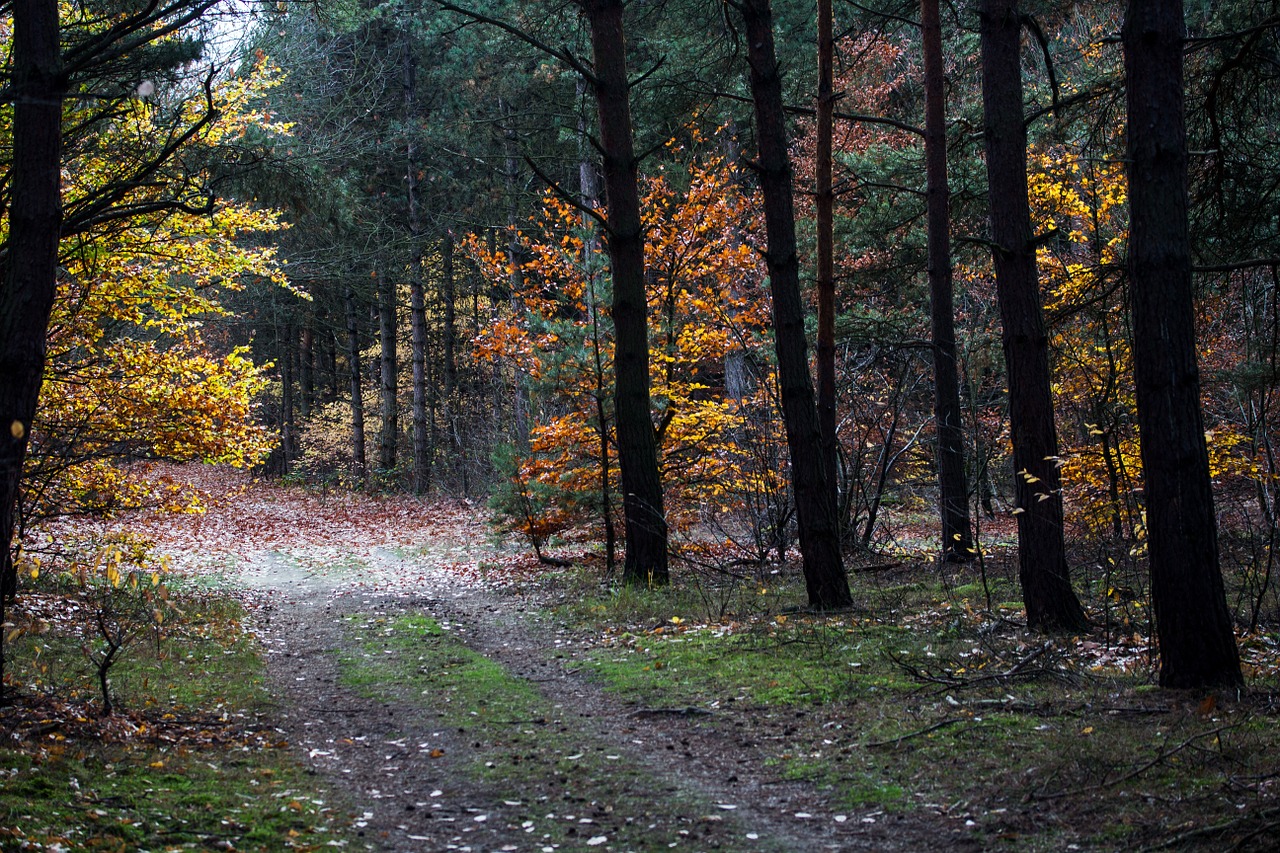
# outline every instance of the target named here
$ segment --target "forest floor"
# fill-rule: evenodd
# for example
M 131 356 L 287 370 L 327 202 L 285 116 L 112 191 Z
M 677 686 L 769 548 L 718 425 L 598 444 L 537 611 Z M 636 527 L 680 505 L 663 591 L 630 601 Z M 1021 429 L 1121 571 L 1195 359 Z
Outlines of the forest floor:
M 177 574 L 235 593 L 266 662 L 269 702 L 256 713 L 309 776 L 314 790 L 286 804 L 300 811 L 325 802 L 327 841 L 312 845 L 399 851 L 706 850 L 1269 849 L 1280 829 L 1280 728 L 1274 633 L 1250 641 L 1253 690 L 1246 696 L 1187 695 L 1155 690 L 1141 672 L 1146 651 L 1137 632 L 1048 639 L 1027 633 L 1016 623 L 1016 601 L 981 611 L 974 584 L 947 583 L 940 599 L 925 565 L 871 573 L 882 614 L 806 615 L 797 582 L 775 566 L 750 577 L 723 571 L 671 594 L 617 593 L 599 582 L 599 556 L 569 548 L 579 568 L 551 573 L 490 530 L 483 507 L 250 485 L 235 475 L 209 473 L 202 485 L 215 497 L 204 516 L 133 516 L 128 527 L 153 538 Z M 193 845 L 202 849 L 266 849 L 228 837 Z

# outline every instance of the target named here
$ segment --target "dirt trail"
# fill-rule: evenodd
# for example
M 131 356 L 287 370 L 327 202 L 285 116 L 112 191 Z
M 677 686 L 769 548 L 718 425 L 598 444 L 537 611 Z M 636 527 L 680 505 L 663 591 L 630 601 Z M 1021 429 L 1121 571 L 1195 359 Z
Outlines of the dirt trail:
M 446 509 L 400 501 L 322 500 L 294 491 L 255 487 L 251 501 L 237 500 L 163 537 L 189 564 L 234 565 L 234 580 L 255 601 L 253 623 L 265 650 L 278 724 L 300 757 L 353 813 L 364 849 L 396 851 L 710 850 L 773 851 L 962 849 L 964 834 L 944 821 L 836 809 L 810 784 L 779 779 L 760 743 L 782 740 L 797 712 L 758 707 L 695 715 L 651 714 L 617 700 L 580 672 L 581 644 L 548 620 L 541 602 L 481 583 L 466 567 L 495 556 L 495 547 L 477 513 L 468 507 Z M 595 775 L 570 769 L 579 755 L 542 756 L 546 774 L 523 775 L 518 796 L 503 779 L 476 773 L 478 756 L 508 744 L 491 730 L 455 725 L 430 695 L 378 700 L 345 685 L 339 675 L 342 657 L 365 653 L 380 626 L 403 614 L 429 615 L 459 640 L 538 692 L 548 711 L 525 732 L 535 743 L 543 732 L 553 744 L 579 743 L 598 760 Z M 615 766 L 645 781 L 638 792 L 607 790 Z M 535 745 L 524 758 L 539 759 Z

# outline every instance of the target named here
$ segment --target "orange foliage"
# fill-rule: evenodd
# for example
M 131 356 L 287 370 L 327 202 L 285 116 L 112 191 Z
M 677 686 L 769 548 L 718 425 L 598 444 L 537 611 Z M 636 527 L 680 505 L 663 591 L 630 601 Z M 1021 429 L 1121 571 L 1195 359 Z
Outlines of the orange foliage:
M 761 399 L 730 399 L 724 386 L 726 358 L 746 358 L 763 367 L 762 343 L 769 320 L 762 262 L 752 244 L 755 228 L 749 202 L 736 184 L 730 168 L 718 158 L 700 158 L 685 172 L 670 178 L 664 169 L 643 181 L 650 330 L 651 396 L 670 523 L 678 529 L 693 522 L 703 510 L 736 509 L 742 500 L 734 495 L 747 488 L 750 464 L 735 439 L 744 430 L 746 409 L 768 403 Z M 535 525 L 564 526 L 598 505 L 603 466 L 616 476 L 612 415 L 612 337 L 607 256 L 579 210 L 549 193 L 542 211 L 518 239 L 527 259 L 519 267 L 524 285 L 512 297 L 518 309 L 497 316 L 473 344 L 479 357 L 504 360 L 529 378 L 535 410 L 528 456 L 520 460 L 513 475 L 523 484 L 536 483 L 554 495 L 537 518 L 520 521 L 529 533 Z M 508 259 L 473 236 L 464 245 L 490 280 L 505 284 L 511 280 Z M 601 433 L 608 438 L 608 459 L 601 459 Z

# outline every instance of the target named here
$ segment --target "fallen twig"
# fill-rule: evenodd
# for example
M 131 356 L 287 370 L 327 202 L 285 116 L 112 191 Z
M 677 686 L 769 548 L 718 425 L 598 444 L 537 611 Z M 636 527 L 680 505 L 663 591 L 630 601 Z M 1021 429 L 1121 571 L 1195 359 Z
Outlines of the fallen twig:
M 891 745 L 896 746 L 907 740 L 930 733 L 957 723 L 965 721 L 966 718 L 948 718 L 924 728 L 904 734 L 892 739 L 864 744 L 864 748 L 873 749 Z
M 857 574 L 870 573 L 889 570 L 903 566 L 903 562 L 899 561 L 897 562 L 852 567 L 848 569 L 849 573 Z
M 629 716 L 636 717 L 677 716 L 710 716 L 711 712 L 707 710 L 690 706 L 680 708 L 644 708 L 633 711 Z
M 1024 801 L 1039 800 L 1051 800 L 1103 790 L 1122 784 L 1139 776 L 1171 757 L 1190 747 L 1198 741 L 1207 737 L 1219 735 L 1223 732 L 1236 727 L 1241 724 L 1233 724 L 1218 727 L 1208 731 L 1199 733 L 1183 740 L 1171 749 L 1163 750 L 1151 759 L 1128 773 L 1109 781 L 1080 788 L 1045 794 L 1028 793 Z
M 1220 835 L 1256 820 L 1265 821 L 1229 849 L 1238 849 L 1244 843 L 1268 831 L 1272 831 L 1280 826 L 1280 816 L 1280 807 L 1274 807 L 1260 812 L 1243 815 L 1210 826 L 1196 828 L 1168 838 L 1158 843 L 1141 848 L 1142 853 L 1180 847 L 1190 841 Z
M 1064 673 L 1049 669 L 1036 669 L 1029 672 L 1025 671 L 1027 666 L 1053 647 L 1052 641 L 1046 641 L 1010 667 L 1000 672 L 989 673 L 966 679 L 947 674 L 938 675 L 915 666 L 892 654 L 888 655 L 892 661 L 911 676 L 921 682 L 937 684 L 952 688 L 965 688 L 988 682 L 1045 674 L 1060 676 Z

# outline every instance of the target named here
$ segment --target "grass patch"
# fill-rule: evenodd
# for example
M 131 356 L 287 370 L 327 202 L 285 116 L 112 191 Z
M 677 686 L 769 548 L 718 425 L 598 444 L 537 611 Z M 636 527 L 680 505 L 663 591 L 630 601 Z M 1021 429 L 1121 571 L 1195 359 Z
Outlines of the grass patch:
M 613 646 L 595 651 L 589 664 L 609 688 L 630 701 L 655 707 L 702 705 L 728 695 L 763 705 L 813 705 L 848 699 L 863 692 L 892 687 L 910 688 L 912 684 L 883 665 L 886 649 L 901 650 L 917 645 L 908 631 L 891 626 L 875 626 L 860 630 L 793 619 L 783 623 L 776 622 L 743 631 L 667 626 L 655 632 L 622 635 Z
M 805 780 L 827 791 L 833 802 L 851 810 L 942 814 L 993 845 L 1007 843 L 1024 850 L 1062 849 L 1065 845 L 1138 846 L 1173 837 L 1192 825 L 1221 827 L 1203 836 L 1204 849 L 1219 849 L 1277 822 L 1280 804 L 1273 757 L 1280 752 L 1274 698 L 1190 696 L 1150 688 L 1143 668 L 1108 667 L 1097 649 L 1108 645 L 1107 636 L 1044 638 L 1016 626 L 1017 610 L 980 613 L 967 599 L 984 596 L 980 585 L 913 581 L 860 589 L 854 599 L 878 603 L 881 621 L 858 614 L 824 616 L 765 609 L 763 613 L 738 612 L 715 624 L 692 625 L 673 619 L 639 630 L 631 604 L 616 616 L 603 604 L 576 624 L 585 631 L 614 618 L 631 626 L 591 652 L 589 665 L 609 690 L 645 707 L 698 707 L 715 711 L 715 723 L 755 747 L 783 779 Z M 992 583 L 993 594 L 1007 595 L 1015 589 L 1002 579 Z M 1124 645 L 1113 648 L 1117 658 L 1137 653 Z M 688 593 L 667 596 L 668 606 Z
M 417 614 L 388 619 L 353 619 L 349 627 L 356 644 L 339 659 L 343 684 L 375 699 L 421 705 L 441 714 L 439 724 L 453 728 L 466 751 L 461 764 L 470 779 L 491 789 L 494 798 L 513 804 L 542 846 L 558 845 L 577 850 L 586 840 L 583 832 L 607 836 L 613 849 L 649 850 L 694 843 L 709 823 L 732 820 L 714 815 L 715 807 L 686 792 L 674 797 L 675 784 L 626 759 L 615 743 L 583 731 L 577 716 L 541 694 L 530 682 L 514 676 L 498 663 L 468 648 L 446 624 Z
M 190 588 L 173 594 L 182 621 L 169 624 L 158 643 L 153 635 L 139 636 L 109 673 L 118 714 L 100 718 L 96 672 L 81 652 L 82 639 L 74 619 L 45 620 L 43 633 L 28 633 L 6 648 L 12 701 L 0 713 L 12 737 L 0 745 L 0 849 L 149 850 L 198 849 L 274 850 L 311 847 L 342 838 L 348 815 L 329 806 L 326 794 L 283 748 L 285 744 L 269 723 L 263 663 L 252 640 L 241 629 L 242 607 L 227 595 Z M 80 605 L 62 592 L 26 595 L 14 614 L 22 620 L 27 603 L 72 615 Z

